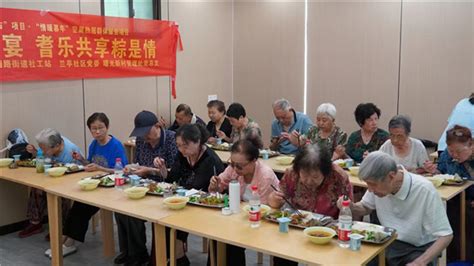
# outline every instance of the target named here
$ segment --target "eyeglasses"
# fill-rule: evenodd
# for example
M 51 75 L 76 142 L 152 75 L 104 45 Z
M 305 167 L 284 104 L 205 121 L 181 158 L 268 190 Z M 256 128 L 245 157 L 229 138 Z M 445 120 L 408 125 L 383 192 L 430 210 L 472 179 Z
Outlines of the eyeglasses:
M 99 127 L 97 128 L 90 128 L 90 131 L 95 132 L 93 131 L 98 132 L 103 131 L 107 128 L 103 127 Z
M 237 163 L 233 162 L 230 158 L 227 162 L 227 164 L 231 166 L 233 168 L 237 168 L 235 169 L 241 170 L 245 167 L 251 163 L 251 161 L 246 163 Z

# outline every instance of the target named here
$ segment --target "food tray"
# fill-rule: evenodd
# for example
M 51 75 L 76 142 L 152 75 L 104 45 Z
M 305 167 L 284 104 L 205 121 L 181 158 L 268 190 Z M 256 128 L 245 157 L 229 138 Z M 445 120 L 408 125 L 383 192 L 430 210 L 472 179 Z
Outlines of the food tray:
M 187 202 L 190 204 L 206 207 L 213 208 L 223 208 L 224 206 L 224 195 L 219 193 L 210 193 L 202 192 L 200 193 L 194 194 L 189 196 L 190 200 Z M 201 199 L 209 199 L 207 198 L 212 198 L 218 200 L 218 203 L 214 204 L 208 204 L 198 201 Z
M 396 230 L 392 228 L 386 227 L 379 225 L 362 222 L 354 221 L 352 227 L 352 233 L 357 233 L 363 235 L 364 237 L 361 242 L 364 242 L 378 244 L 382 244 L 389 240 L 396 232 Z
M 293 227 L 304 229 L 308 227 L 315 226 L 329 226 L 335 222 L 331 217 L 323 215 L 302 210 L 299 210 L 300 212 L 306 218 L 300 218 L 298 214 L 291 210 L 279 211 L 273 211 L 269 213 L 265 216 L 265 219 L 272 222 L 278 223 L 277 218 L 282 217 L 282 214 L 284 214 L 284 217 L 287 217 L 291 219 L 289 225 Z

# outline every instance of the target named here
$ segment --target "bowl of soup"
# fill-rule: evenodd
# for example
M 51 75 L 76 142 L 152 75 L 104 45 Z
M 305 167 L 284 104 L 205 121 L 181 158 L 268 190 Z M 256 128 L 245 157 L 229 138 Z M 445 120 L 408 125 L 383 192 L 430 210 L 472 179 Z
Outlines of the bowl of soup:
M 97 179 L 83 179 L 85 180 L 80 180 L 78 183 L 81 189 L 85 191 L 95 190 L 98 186 L 101 181 Z
M 131 187 L 124 190 L 124 191 L 130 199 L 140 199 L 144 197 L 149 189 L 146 187 Z
M 189 200 L 189 198 L 188 197 L 178 196 L 173 196 L 171 197 L 165 198 L 163 202 L 165 206 L 169 207 L 168 208 L 176 210 L 183 209 L 186 205 Z
M 52 177 L 59 177 L 64 175 L 68 168 L 66 167 L 54 167 L 46 170 L 47 174 Z
M 336 234 L 335 230 L 331 229 L 332 228 L 317 226 L 312 226 L 314 227 L 309 227 L 304 230 L 303 232 L 306 237 L 313 243 L 318 244 L 326 244 L 330 242 L 331 240 Z

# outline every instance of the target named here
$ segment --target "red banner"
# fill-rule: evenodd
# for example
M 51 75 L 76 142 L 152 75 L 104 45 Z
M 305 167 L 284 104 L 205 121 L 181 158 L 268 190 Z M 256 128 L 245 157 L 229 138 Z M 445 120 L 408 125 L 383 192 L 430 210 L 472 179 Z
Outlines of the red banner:
M 172 95 L 176 97 L 175 87 L 176 67 L 176 55 L 177 49 L 183 50 L 177 24 L 171 21 L 166 21 L 122 18 L 54 12 L 0 8 L 0 33 L 2 37 L 0 44 L 0 82 L 35 80 L 46 80 L 148 76 L 170 76 L 172 81 Z

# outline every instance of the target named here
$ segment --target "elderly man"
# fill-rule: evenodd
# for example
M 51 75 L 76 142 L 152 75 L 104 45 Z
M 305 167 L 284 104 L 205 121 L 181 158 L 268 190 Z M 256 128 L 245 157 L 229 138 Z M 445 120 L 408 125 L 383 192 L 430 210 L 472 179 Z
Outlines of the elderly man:
M 132 168 L 127 166 L 125 170 L 126 172 L 134 174 L 159 181 L 162 181 L 163 172 L 173 165 L 177 152 L 175 140 L 175 133 L 169 130 L 165 130 L 160 124 L 157 117 L 154 113 L 147 111 L 142 111 L 136 115 L 134 122 L 135 127 L 130 136 L 137 136 L 136 147 L 135 162 L 140 165 Z M 118 231 L 120 254 L 114 260 L 114 264 L 141 265 L 149 260 L 146 244 L 146 234 L 145 221 L 119 213 L 115 213 Z M 154 167 L 154 161 L 156 161 L 159 167 Z
M 179 127 L 186 124 L 193 124 L 197 123 L 203 125 L 205 128 L 206 126 L 205 122 L 202 119 L 192 112 L 191 107 L 186 104 L 179 104 L 176 109 L 175 114 L 175 120 L 171 126 L 168 129 L 176 132 Z
M 37 143 L 42 150 L 45 157 L 50 158 L 52 161 L 60 163 L 70 163 L 74 162 L 73 153 L 81 153 L 80 149 L 68 139 L 55 130 L 50 128 L 46 128 L 39 132 L 36 136 Z M 28 200 L 27 215 L 30 223 L 19 233 L 19 237 L 22 238 L 27 237 L 42 232 L 43 230 L 41 222 L 47 213 L 47 204 L 46 193 L 39 189 L 31 188 L 30 195 Z M 66 220 L 68 210 L 69 210 L 71 202 L 67 200 L 62 200 L 62 211 L 63 221 Z M 38 150 L 31 144 L 26 147 L 28 152 L 36 156 Z M 45 238 L 49 239 L 49 233 Z
M 351 209 L 354 215 L 364 216 L 375 210 L 382 225 L 396 229 L 399 238 L 386 249 L 386 258 L 389 265 L 424 265 L 431 264 L 451 242 L 453 233 L 440 197 L 433 185 L 423 177 L 409 172 L 402 168 L 398 167 L 394 159 L 389 155 L 380 151 L 376 151 L 369 154 L 360 166 L 359 177 L 367 183 L 368 189 L 360 202 L 351 204 Z M 338 207 L 341 206 L 342 197 L 338 202 Z
M 274 102 L 272 106 L 275 119 L 272 123 L 271 133 L 272 137 L 270 147 L 270 149 L 278 151 L 284 154 L 294 154 L 298 152 L 298 148 L 290 142 L 290 138 L 291 132 L 296 131 L 300 133 L 305 135 L 311 126 L 313 125 L 310 118 L 306 115 L 302 113 L 295 111 L 291 106 L 288 100 L 284 99 L 279 99 Z

